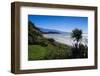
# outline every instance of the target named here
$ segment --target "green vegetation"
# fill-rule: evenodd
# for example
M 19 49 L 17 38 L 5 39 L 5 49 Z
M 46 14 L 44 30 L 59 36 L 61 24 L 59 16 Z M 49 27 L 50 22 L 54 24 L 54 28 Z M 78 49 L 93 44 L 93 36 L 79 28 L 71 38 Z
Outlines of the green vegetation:
M 71 52 L 72 50 L 72 58 L 87 58 L 87 53 L 88 49 L 87 45 L 84 45 L 80 42 L 82 38 L 82 30 L 80 30 L 76 28 L 77 29 L 72 30 L 72 39 L 73 37 L 75 42 L 76 40 L 76 42 L 73 46 Z
M 29 45 L 28 51 L 29 49 L 28 53 L 29 57 L 29 60 L 38 60 L 51 59 L 61 59 L 68 58 L 70 56 L 69 52 L 71 51 L 67 51 L 71 48 L 64 46 L 63 43 L 61 47 L 60 45 L 61 45 L 60 43 L 59 47 L 57 47 L 51 44 L 48 44 L 48 46 L 44 47 L 40 45 Z
M 42 33 L 39 28 L 35 27 L 35 23 L 34 25 L 33 23 L 29 21 L 28 24 L 28 60 L 43 60 L 58 59 L 64 59 L 79 58 L 83 58 L 87 57 L 87 51 L 88 47 L 83 45 L 84 44 L 79 44 L 79 42 L 82 37 L 82 31 L 77 29 L 73 30 L 72 33 L 72 38 L 73 38 L 78 42 L 74 45 L 76 46 L 70 46 L 56 42 L 55 40 L 51 38 L 47 38 L 43 37 Z

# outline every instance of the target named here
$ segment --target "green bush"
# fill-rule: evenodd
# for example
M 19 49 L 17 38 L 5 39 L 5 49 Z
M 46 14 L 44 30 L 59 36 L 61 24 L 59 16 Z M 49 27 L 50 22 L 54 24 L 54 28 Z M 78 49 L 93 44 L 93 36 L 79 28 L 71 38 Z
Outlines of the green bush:
M 56 41 L 54 39 L 50 38 L 49 37 L 48 41 L 52 42 Z
M 84 45 L 80 43 L 79 46 L 80 47 L 74 46 L 73 46 L 71 50 L 72 52 L 72 56 L 70 57 L 75 58 L 87 58 L 88 56 L 88 49 L 87 45 Z

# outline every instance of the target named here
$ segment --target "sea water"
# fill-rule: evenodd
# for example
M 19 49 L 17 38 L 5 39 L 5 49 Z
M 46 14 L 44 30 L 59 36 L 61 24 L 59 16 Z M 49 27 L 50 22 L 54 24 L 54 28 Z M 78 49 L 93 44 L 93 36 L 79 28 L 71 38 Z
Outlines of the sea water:
M 73 38 L 72 38 L 70 33 L 62 33 L 60 34 L 44 34 L 42 35 L 46 38 L 51 38 L 55 40 L 55 41 L 60 43 L 65 44 L 72 46 L 74 43 L 75 42 Z M 87 45 L 88 45 L 88 34 L 86 33 L 84 34 L 82 34 L 82 39 L 80 41 L 82 44 Z

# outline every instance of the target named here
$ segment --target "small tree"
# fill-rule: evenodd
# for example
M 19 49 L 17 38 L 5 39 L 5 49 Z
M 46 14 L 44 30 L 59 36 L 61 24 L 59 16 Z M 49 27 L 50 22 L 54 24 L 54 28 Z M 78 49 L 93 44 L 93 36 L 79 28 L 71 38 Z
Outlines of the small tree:
M 72 30 L 72 34 L 71 34 L 73 39 L 75 40 L 73 41 L 77 41 L 76 42 L 72 48 L 72 58 L 77 58 L 81 57 L 81 53 L 80 55 L 81 50 L 79 49 L 80 45 L 79 47 L 79 42 L 82 38 L 82 30 L 75 28 L 77 29 Z
M 72 38 L 74 38 L 74 41 L 78 42 L 75 44 L 78 46 L 79 41 L 82 39 L 82 30 L 75 28 L 77 29 L 72 30 Z

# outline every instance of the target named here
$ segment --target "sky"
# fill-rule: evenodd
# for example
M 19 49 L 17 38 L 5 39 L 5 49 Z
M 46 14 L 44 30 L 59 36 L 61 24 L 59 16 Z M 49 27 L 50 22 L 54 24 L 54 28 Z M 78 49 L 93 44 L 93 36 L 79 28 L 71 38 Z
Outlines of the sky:
M 35 24 L 36 28 L 37 27 L 48 29 L 53 29 L 66 32 L 70 32 L 74 29 L 77 28 L 82 30 L 84 34 L 85 33 L 88 33 L 88 17 L 84 17 L 70 16 L 60 16 L 46 15 L 28 15 L 28 20 Z

